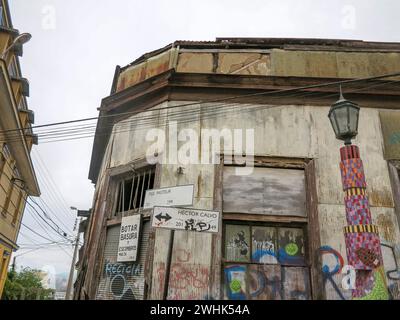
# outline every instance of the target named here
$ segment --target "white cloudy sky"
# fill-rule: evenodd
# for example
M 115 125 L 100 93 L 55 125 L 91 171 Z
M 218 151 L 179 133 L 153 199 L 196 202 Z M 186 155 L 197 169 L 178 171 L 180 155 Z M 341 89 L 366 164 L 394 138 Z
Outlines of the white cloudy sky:
M 23 75 L 30 80 L 29 107 L 36 112 L 36 125 L 96 116 L 101 99 L 109 94 L 115 66 L 128 64 L 143 53 L 162 47 L 176 40 L 213 40 L 217 37 L 290 37 L 358 39 L 376 41 L 400 41 L 398 13 L 400 9 L 400 2 L 396 0 L 349 0 L 345 1 L 287 0 L 270 1 L 266 0 L 197 0 L 168 1 L 158 0 L 9 0 L 14 26 L 22 32 L 30 32 L 33 36 L 31 41 L 25 45 L 21 63 Z M 44 144 L 34 147 L 33 156 L 41 185 L 43 199 L 50 207 L 47 211 L 71 228 L 75 218 L 69 206 L 85 209 L 90 208 L 94 188 L 87 178 L 93 139 Z M 18 250 L 17 264 L 34 267 L 53 266 L 57 273 L 68 271 L 71 257 L 56 246 L 24 254 L 27 250 Z M 33 219 L 31 212 L 26 212 L 23 222 L 45 235 Z M 47 242 L 23 227 L 22 233 L 37 242 Z M 25 244 L 31 242 L 28 238 L 21 236 L 18 243 Z M 68 254 L 73 253 L 71 247 L 66 247 Z

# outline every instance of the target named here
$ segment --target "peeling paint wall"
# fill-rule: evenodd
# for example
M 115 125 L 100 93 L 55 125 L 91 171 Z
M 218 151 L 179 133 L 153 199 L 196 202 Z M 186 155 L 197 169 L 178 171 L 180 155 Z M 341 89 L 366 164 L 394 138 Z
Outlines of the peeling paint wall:
M 146 141 L 146 133 L 151 127 L 140 122 L 141 117 L 150 116 L 159 121 L 155 127 L 166 130 L 167 138 L 163 154 L 168 154 L 168 148 L 173 141 L 168 141 L 168 134 L 165 119 L 176 120 L 175 114 L 189 108 L 198 117 L 189 123 L 178 123 L 177 130 L 188 128 L 196 130 L 200 141 L 200 131 L 207 128 L 255 129 L 255 154 L 265 156 L 314 158 L 316 162 L 316 172 L 321 246 L 335 251 L 321 252 L 325 272 L 321 270 L 325 277 L 325 290 L 328 299 L 348 299 L 351 295 L 351 290 L 343 290 L 341 282 L 344 275 L 337 271 L 331 274 L 342 258 L 342 264 L 347 265 L 343 229 L 346 222 L 339 166 L 341 141 L 336 140 L 327 117 L 329 106 L 252 106 L 255 108 L 236 108 L 222 115 L 211 117 L 203 116 L 202 110 L 209 105 L 197 104 L 189 107 L 182 107 L 166 110 L 151 110 L 131 117 L 115 126 L 109 147 L 111 167 L 122 165 L 145 157 L 147 148 L 153 143 Z M 379 226 L 381 242 L 389 246 L 382 251 L 386 273 L 392 271 L 392 277 L 398 276 L 397 265 L 400 265 L 399 254 L 400 236 L 399 227 L 395 213 L 387 162 L 383 159 L 382 139 L 378 110 L 367 108 L 360 112 L 359 134 L 353 143 L 359 146 L 363 158 L 373 222 Z M 172 264 L 173 271 L 170 276 L 168 294 L 169 299 L 201 299 L 210 294 L 210 289 L 204 285 L 212 270 L 211 262 L 212 246 L 211 235 L 176 231 L 173 245 Z M 160 187 L 190 184 L 194 184 L 194 208 L 213 209 L 214 179 L 215 169 L 214 165 L 185 165 L 184 174 L 177 175 L 178 164 L 168 164 L 161 167 Z M 155 242 L 151 292 L 150 299 L 161 299 L 164 287 L 165 269 L 167 262 L 167 247 L 172 233 L 167 230 L 157 230 L 155 234 Z M 399 281 L 387 278 L 396 299 L 400 298 L 399 291 Z M 179 105 L 179 101 L 162 103 L 154 108 Z M 186 288 L 176 285 L 178 277 L 187 284 Z M 190 268 L 197 271 L 185 277 L 181 275 Z M 177 142 L 178 149 L 184 142 Z M 200 149 L 198 157 L 202 157 Z

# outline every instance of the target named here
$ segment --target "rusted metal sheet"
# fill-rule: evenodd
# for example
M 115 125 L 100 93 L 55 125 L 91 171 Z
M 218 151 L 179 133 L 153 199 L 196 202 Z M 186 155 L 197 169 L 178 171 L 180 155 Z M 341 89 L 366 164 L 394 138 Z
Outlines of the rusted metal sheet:
M 271 53 L 272 75 L 323 77 L 358 78 L 373 76 L 378 76 L 383 74 L 396 73 L 400 68 L 400 53 L 396 52 L 330 52 L 324 51 L 290 50 L 273 49 Z
M 161 73 L 169 69 L 170 67 L 171 50 L 166 51 L 160 54 L 150 58 L 141 63 L 132 66 L 128 68 L 121 72 L 118 79 L 116 92 L 119 92 L 144 80 Z
M 179 54 L 177 68 L 177 72 L 203 73 L 213 73 L 213 57 L 212 53 L 195 53 L 185 52 Z
M 270 74 L 270 58 L 269 54 L 251 53 L 242 52 L 240 53 L 218 53 L 218 66 L 215 73 L 232 74 L 237 74 L 260 75 L 266 75 Z
M 251 175 L 241 176 L 236 175 L 235 171 L 235 167 L 226 167 L 224 171 L 223 212 L 230 212 L 282 215 L 299 216 L 306 216 L 305 201 L 305 182 L 303 170 L 262 168 L 256 167 Z

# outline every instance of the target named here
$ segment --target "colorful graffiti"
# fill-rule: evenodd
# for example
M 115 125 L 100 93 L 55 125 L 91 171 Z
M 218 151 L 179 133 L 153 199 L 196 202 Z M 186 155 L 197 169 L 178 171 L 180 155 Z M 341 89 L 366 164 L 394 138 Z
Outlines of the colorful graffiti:
M 104 266 L 103 279 L 105 290 L 103 293 L 107 299 L 124 300 L 134 300 L 140 298 L 143 294 L 143 266 L 140 264 L 130 264 L 113 262 L 106 260 Z
M 341 300 L 346 300 L 342 292 L 338 286 L 335 280 L 334 276 L 340 274 L 344 265 L 344 260 L 340 253 L 336 250 L 328 246 L 322 246 L 320 249 L 320 253 L 322 256 L 322 260 L 324 263 L 322 266 L 322 271 L 324 288 L 326 288 L 328 281 Z M 326 257 L 333 257 L 334 262 L 331 266 L 326 262 L 328 258 Z
M 308 273 L 307 268 L 301 267 L 286 267 L 279 265 L 259 265 L 254 264 L 250 265 L 229 265 L 224 268 L 226 287 L 226 295 L 229 300 L 243 300 L 247 299 L 254 300 L 310 299 L 310 293 Z
M 346 145 L 340 149 L 341 158 L 340 167 L 343 189 L 345 193 L 345 202 L 347 226 L 344 228 L 344 232 L 348 264 L 354 267 L 356 271 L 356 279 L 355 283 L 356 287 L 352 292 L 353 299 L 388 299 L 388 294 L 387 287 L 382 265 L 383 261 L 378 231 L 376 226 L 372 224 L 372 219 L 369 207 L 365 178 L 362 160 L 360 159 L 359 148 L 354 145 Z

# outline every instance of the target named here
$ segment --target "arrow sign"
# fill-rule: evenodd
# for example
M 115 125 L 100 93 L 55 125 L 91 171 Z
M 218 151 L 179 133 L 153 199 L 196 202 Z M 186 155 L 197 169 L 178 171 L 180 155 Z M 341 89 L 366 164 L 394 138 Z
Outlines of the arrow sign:
M 169 229 L 190 231 L 199 232 L 211 232 L 215 233 L 218 232 L 219 218 L 219 212 L 215 211 L 199 209 L 175 207 L 163 207 L 155 206 L 153 209 L 152 226 L 158 228 L 165 228 Z
M 162 213 L 159 213 L 159 214 L 154 217 L 158 219 L 157 220 L 161 221 L 163 218 L 165 222 L 166 222 L 172 218 L 167 212 L 165 216 L 162 215 Z

